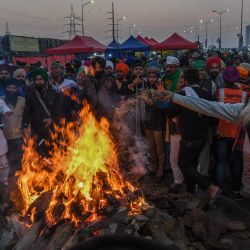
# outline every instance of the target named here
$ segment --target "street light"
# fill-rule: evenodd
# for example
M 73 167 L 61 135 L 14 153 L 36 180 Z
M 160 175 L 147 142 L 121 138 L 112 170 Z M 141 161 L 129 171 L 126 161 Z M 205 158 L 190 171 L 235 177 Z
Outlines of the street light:
M 129 28 L 129 36 L 131 36 L 131 29 L 136 27 L 135 23 L 134 25 L 130 25 Z
M 82 4 L 82 36 L 86 35 L 85 34 L 84 25 L 84 7 L 90 4 L 94 4 L 94 0 L 90 0 L 92 1 L 89 1 L 85 3 Z
M 209 23 L 213 23 L 213 20 L 212 19 L 207 21 L 200 20 L 200 23 L 205 23 L 205 36 L 206 34 L 205 39 L 205 48 L 207 48 L 208 41 L 207 36 L 208 38 L 208 25 Z
M 213 13 L 215 13 L 219 15 L 220 17 L 220 30 L 219 45 L 219 49 L 221 49 L 222 39 L 221 40 L 222 36 L 222 15 L 230 11 L 228 10 L 230 9 L 227 9 L 223 11 L 219 11 L 213 10 Z
M 119 36 L 119 22 L 123 20 L 126 20 L 126 16 L 125 16 L 121 18 L 118 18 L 117 21 L 117 42 L 118 44 Z

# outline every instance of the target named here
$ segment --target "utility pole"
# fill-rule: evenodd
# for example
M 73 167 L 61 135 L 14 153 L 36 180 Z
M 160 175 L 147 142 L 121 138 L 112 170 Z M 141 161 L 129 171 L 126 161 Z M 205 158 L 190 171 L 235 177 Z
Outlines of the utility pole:
M 212 18 L 211 20 L 205 21 L 201 20 L 200 23 L 205 23 L 205 48 L 207 48 L 208 42 L 208 24 L 213 22 Z
M 114 4 L 112 1 L 112 10 L 106 14 L 109 14 L 110 15 L 108 19 L 111 20 L 111 23 L 108 24 L 108 26 L 111 26 L 111 29 L 107 30 L 106 32 L 112 32 L 112 41 L 116 41 L 116 35 L 115 31 L 116 33 L 115 27 L 116 23 L 115 25 L 115 15 Z
M 6 22 L 5 25 L 6 26 L 5 31 L 5 35 L 10 35 L 10 32 L 8 22 Z
M 80 20 L 81 19 L 74 14 L 73 6 L 71 3 L 71 9 L 70 16 L 63 17 L 66 19 L 69 19 L 69 23 L 68 23 L 64 26 L 69 26 L 69 30 L 68 30 L 63 33 L 68 33 L 69 35 L 69 39 L 70 39 L 75 36 L 76 36 L 79 31 L 77 31 L 76 26 L 79 26 L 80 24 L 76 22 Z
M 82 32 L 82 36 L 86 35 L 85 34 L 84 21 L 84 7 L 90 4 L 93 4 L 95 2 L 92 0 L 87 2 L 83 4 L 82 5 L 82 14 L 81 18 Z
M 219 14 L 220 20 L 220 35 L 218 43 L 219 43 L 219 49 L 221 49 L 222 41 L 222 15 L 227 12 L 229 12 L 229 9 L 223 11 L 219 11 L 213 10 L 213 13 Z
M 241 0 L 241 23 L 240 30 L 239 39 L 239 43 L 238 47 L 239 49 L 243 47 L 243 10 L 244 2 L 245 1 Z

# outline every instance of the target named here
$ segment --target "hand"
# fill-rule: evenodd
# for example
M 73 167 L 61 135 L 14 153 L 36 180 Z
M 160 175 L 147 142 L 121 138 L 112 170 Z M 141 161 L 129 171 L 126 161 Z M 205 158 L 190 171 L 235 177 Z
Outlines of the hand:
M 14 113 L 12 111 L 8 111 L 4 113 L 4 116 L 9 117 Z
M 47 118 L 43 120 L 43 123 L 46 128 L 50 127 L 52 123 L 52 119 L 51 118 Z
M 142 84 L 142 79 L 138 77 L 136 78 L 135 78 L 133 82 L 135 86 Z
M 29 140 L 30 136 L 30 133 L 29 128 L 25 128 L 23 131 L 23 139 L 25 144 L 27 144 Z

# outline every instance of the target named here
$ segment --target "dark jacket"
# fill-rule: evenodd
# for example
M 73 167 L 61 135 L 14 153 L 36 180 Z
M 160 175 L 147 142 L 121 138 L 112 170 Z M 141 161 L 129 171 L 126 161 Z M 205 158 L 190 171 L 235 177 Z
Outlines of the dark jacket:
M 173 118 L 177 116 L 178 114 L 178 122 L 180 133 L 182 137 L 183 140 L 195 140 L 206 139 L 208 131 L 208 128 L 215 125 L 217 121 L 217 119 L 211 118 L 192 111 L 185 108 L 177 104 L 170 103 L 169 107 L 167 110 L 167 115 L 169 118 Z M 210 94 L 203 90 L 199 87 L 193 87 L 193 88 L 199 97 L 208 100 L 212 100 L 212 98 Z M 185 91 L 182 91 L 177 94 L 184 95 L 185 97 Z
M 166 119 L 165 111 L 158 108 L 154 105 L 150 105 L 146 104 L 145 109 L 145 119 L 143 123 L 145 128 L 146 129 L 153 130 L 164 131 L 165 129 L 166 121 L 165 123 Z M 149 86 L 148 84 L 146 84 L 146 88 L 148 89 L 152 88 L 155 89 L 157 88 L 153 86 Z
M 51 128 L 46 128 L 43 123 L 44 118 L 45 119 L 50 118 L 49 116 L 41 104 L 36 94 L 35 95 L 35 90 L 32 90 L 31 92 L 27 94 L 26 99 L 25 107 L 23 117 L 23 127 L 27 129 L 30 123 L 31 127 L 32 134 L 45 139 L 49 138 L 49 132 Z M 58 101 L 58 95 L 55 90 L 51 89 L 53 88 L 48 87 L 46 91 L 42 94 L 41 93 L 41 97 L 50 113 L 51 113 L 51 118 L 52 118 L 54 122 L 58 121 L 58 107 L 57 109 Z

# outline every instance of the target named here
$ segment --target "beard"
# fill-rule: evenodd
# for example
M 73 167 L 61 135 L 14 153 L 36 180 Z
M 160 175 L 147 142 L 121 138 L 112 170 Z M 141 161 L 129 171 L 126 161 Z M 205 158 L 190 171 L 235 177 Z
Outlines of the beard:
M 124 78 L 124 76 L 122 75 L 117 75 L 116 78 L 117 80 L 122 81 Z
M 219 72 L 215 71 L 211 72 L 210 71 L 210 75 L 214 80 L 219 74 Z
M 101 79 L 104 73 L 104 71 L 96 71 L 95 74 L 95 78 L 99 80 L 100 79 Z
M 4 99 L 7 105 L 12 105 L 14 107 L 16 106 L 18 99 L 18 92 L 12 92 L 6 91 L 5 98 L 6 99 Z

